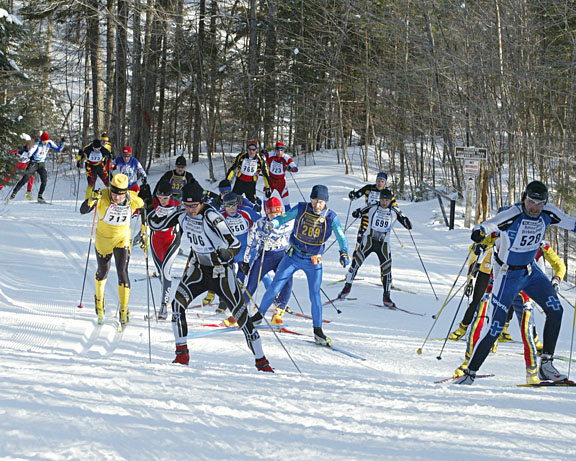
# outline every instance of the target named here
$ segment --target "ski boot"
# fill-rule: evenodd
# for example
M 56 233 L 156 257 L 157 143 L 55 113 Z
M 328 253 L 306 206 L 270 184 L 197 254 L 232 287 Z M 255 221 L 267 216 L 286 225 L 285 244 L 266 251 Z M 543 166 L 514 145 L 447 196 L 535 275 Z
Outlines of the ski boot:
M 536 366 L 527 366 L 526 369 L 526 383 L 531 385 L 536 384 L 540 384 L 540 380 L 538 376 L 538 367 Z
M 506 322 L 506 323 L 500 335 L 499 340 L 499 341 L 504 342 L 510 342 L 514 340 L 508 331 L 509 322 Z
M 98 321 L 98 325 L 102 325 L 104 322 L 105 307 L 104 306 L 104 300 L 99 300 L 95 295 L 95 310 L 98 318 L 97 323 Z
M 34 197 L 32 196 L 30 191 L 27 191 L 25 194 L 26 199 L 30 201 L 34 200 Z
M 463 370 L 463 375 L 453 381 L 453 384 L 466 385 L 471 385 L 474 383 L 476 376 L 476 371 L 469 370 L 468 368 L 467 368 Z
M 256 359 L 255 365 L 258 370 L 259 371 L 275 373 L 273 369 L 270 365 L 268 361 L 265 356 L 259 359 Z
M 314 327 L 314 339 L 316 344 L 324 346 L 328 346 L 328 347 L 332 345 L 332 342 L 330 338 L 325 335 L 321 327 Z
M 215 293 L 210 291 L 208 291 L 205 297 L 202 301 L 202 305 L 205 306 L 210 305 L 213 301 L 215 297 Z
M 120 306 L 120 318 L 119 331 L 123 331 L 126 326 L 129 322 L 129 314 L 128 307 L 126 306 Z
M 538 370 L 538 376 L 540 380 L 545 381 L 563 381 L 567 379 L 567 376 L 561 373 L 554 367 L 553 362 L 553 356 L 546 354 L 542 354 L 540 366 Z
M 284 323 L 283 322 L 282 318 L 285 312 L 285 310 L 277 307 L 275 312 L 273 315 L 271 322 L 272 325 L 281 325 Z
M 47 203 L 45 199 L 44 199 L 42 195 L 38 195 L 37 200 L 38 203 L 41 203 L 46 204 Z
M 218 306 L 215 311 L 215 313 L 219 314 L 223 314 L 226 313 L 227 306 L 226 305 L 223 301 L 220 301 Z
M 177 345 L 176 348 L 176 356 L 172 363 L 175 363 L 184 365 L 188 365 L 189 363 L 189 351 L 186 344 L 182 345 Z
M 468 367 L 467 366 L 468 360 L 465 360 L 455 371 L 453 375 L 454 378 L 462 377 L 465 373 L 465 369 L 466 371 Z
M 158 320 L 166 320 L 168 315 L 168 305 L 167 303 L 163 303 L 160 308 L 159 312 L 158 313 Z
M 384 307 L 391 308 L 395 308 L 397 307 L 390 297 L 390 293 L 389 292 L 383 294 L 383 303 Z
M 459 326 L 454 332 L 450 333 L 448 340 L 457 341 L 461 339 L 466 333 L 468 325 L 465 325 L 462 321 Z
M 343 288 L 337 297 L 339 299 L 344 299 L 350 294 L 351 290 L 351 284 L 346 282 Z

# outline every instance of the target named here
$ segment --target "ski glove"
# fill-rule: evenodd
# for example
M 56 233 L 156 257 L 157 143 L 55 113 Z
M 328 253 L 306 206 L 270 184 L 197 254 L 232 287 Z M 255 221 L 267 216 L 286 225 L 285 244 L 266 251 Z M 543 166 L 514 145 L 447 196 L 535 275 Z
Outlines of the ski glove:
M 555 275 L 555 276 L 552 277 L 551 282 L 556 292 L 560 291 L 559 290 L 560 285 L 560 281 L 561 281 L 559 277 Z
M 361 214 L 361 209 L 359 208 L 355 210 L 352 213 L 352 217 L 355 218 L 359 218 Z
M 60 143 L 65 143 L 66 142 L 66 138 L 64 137 L 62 137 L 60 141 L 62 142 Z
M 348 196 L 350 200 L 354 201 L 357 197 L 356 196 L 356 192 L 357 191 L 353 190 L 351 191 L 350 191 Z
M 146 229 L 143 229 L 140 236 L 139 243 L 139 244 L 143 251 L 146 251 L 148 248 L 149 241 L 148 236 L 145 230 Z
M 470 297 L 473 293 L 474 283 L 474 279 L 471 277 L 470 277 L 467 282 L 464 293 L 466 295 L 464 296 Z
M 413 227 L 411 222 L 406 216 L 402 215 L 401 214 L 398 218 L 400 222 L 406 229 L 411 230 Z
M 482 228 L 478 228 L 473 231 L 471 235 L 471 238 L 474 242 L 479 243 L 483 241 L 481 240 L 484 240 L 486 234 Z
M 476 256 L 480 256 L 482 253 L 486 248 L 486 246 L 478 243 L 473 246 L 473 251 Z
M 240 267 L 241 271 L 246 275 L 248 275 L 250 271 L 250 265 L 246 262 L 242 262 L 242 263 Z
M 298 171 L 298 167 L 294 166 L 290 167 L 291 171 L 295 173 L 299 172 Z
M 341 263 L 342 267 L 346 267 L 350 261 L 349 257 L 346 251 L 340 251 L 340 265 Z
M 264 191 L 266 198 L 270 198 L 271 196 L 271 191 L 270 187 L 266 187 L 265 186 Z
M 92 201 L 98 201 L 102 196 L 102 190 L 96 189 L 94 191 L 93 189 L 90 199 Z
M 229 262 L 234 259 L 234 254 L 230 249 L 226 248 L 220 248 L 216 250 L 216 252 L 220 261 L 225 264 Z

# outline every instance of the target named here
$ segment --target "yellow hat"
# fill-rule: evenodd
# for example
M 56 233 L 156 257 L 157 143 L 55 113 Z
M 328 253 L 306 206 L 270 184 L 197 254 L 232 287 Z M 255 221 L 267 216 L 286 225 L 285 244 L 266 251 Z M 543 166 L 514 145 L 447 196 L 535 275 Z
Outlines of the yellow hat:
M 107 132 L 103 132 L 101 135 L 101 139 L 104 140 L 108 141 L 109 139 L 108 134 Z
M 127 192 L 128 188 L 128 177 L 124 174 L 119 173 L 115 175 L 112 179 L 110 188 L 111 192 L 118 194 L 122 194 Z

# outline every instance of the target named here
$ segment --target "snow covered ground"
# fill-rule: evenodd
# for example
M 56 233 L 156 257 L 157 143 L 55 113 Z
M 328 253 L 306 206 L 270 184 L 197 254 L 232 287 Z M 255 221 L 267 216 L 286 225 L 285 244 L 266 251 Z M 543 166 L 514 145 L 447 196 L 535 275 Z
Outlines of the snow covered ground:
M 146 323 L 147 301 L 143 250 L 134 247 L 130 265 L 131 286 L 131 323 L 123 335 L 116 332 L 114 320 L 117 303 L 116 275 L 113 267 L 107 287 L 107 315 L 105 325 L 98 327 L 93 307 L 95 256 L 91 253 L 82 310 L 78 308 L 92 219 L 75 211 L 72 177 L 60 174 L 52 206 L 26 201 L 22 190 L 14 203 L 0 208 L 0 459 L 199 459 L 358 460 L 535 459 L 558 460 L 576 459 L 576 400 L 573 388 L 536 389 L 515 387 L 526 379 L 520 343 L 500 344 L 497 354 L 490 356 L 480 372 L 496 374 L 493 378 L 481 379 L 472 387 L 433 384 L 435 380 L 449 376 L 461 362 L 465 344 L 449 342 L 438 361 L 442 341 L 428 340 L 421 355 L 417 354 L 468 252 L 470 231 L 462 227 L 461 212 L 455 230 L 448 231 L 441 220 L 437 201 L 399 204 L 415 225 L 412 233 L 439 299 L 435 299 L 408 232 L 399 225 L 392 241 L 394 285 L 406 291 L 392 291 L 397 305 L 422 316 L 371 306 L 382 301 L 377 259 L 372 255 L 361 269 L 350 296 L 358 300 L 338 303 L 341 315 L 330 305 L 324 308 L 325 330 L 337 346 L 368 358 L 364 362 L 309 343 L 310 337 L 283 334 L 279 336 L 303 373 L 299 373 L 271 332 L 261 331 L 265 352 L 277 373 L 273 375 L 258 372 L 240 331 L 189 340 L 191 366 L 173 365 L 174 347 L 171 323 Z M 303 165 L 295 177 L 306 199 L 313 184 L 328 184 L 331 196 L 329 204 L 346 223 L 347 192 L 364 184 L 359 176 L 346 176 L 331 154 L 315 154 L 316 165 Z M 338 263 L 338 250 L 335 244 L 324 257 L 324 292 L 334 298 L 343 284 L 330 285 L 346 275 Z M 430 337 L 445 338 L 460 299 L 460 293 L 443 311 Z M 567 302 L 557 353 L 568 357 L 574 309 Z M 294 293 L 305 312 L 310 312 L 304 273 L 296 273 Z M 200 324 L 222 318 L 196 308 L 189 318 L 192 331 L 209 330 Z M 286 314 L 286 327 L 307 335 L 312 333 L 311 321 Z M 188 167 L 206 188 L 217 189 L 206 181 L 206 164 Z M 292 179 L 287 180 L 293 202 L 302 199 Z M 152 185 L 168 166 L 154 165 L 151 174 Z M 357 226 L 355 222 L 346 233 L 353 249 Z M 173 273 L 180 275 L 186 259 L 179 256 Z M 563 283 L 563 294 L 572 302 L 576 293 Z M 510 328 L 515 339 L 521 339 L 517 325 Z M 557 362 L 558 367 L 567 372 L 568 362 Z M 538 313 L 536 320 L 541 330 L 544 317 Z M 160 282 L 153 280 L 157 300 Z M 455 322 L 463 315 L 465 299 Z M 290 308 L 300 311 L 294 299 Z M 351 209 L 364 205 L 359 199 Z

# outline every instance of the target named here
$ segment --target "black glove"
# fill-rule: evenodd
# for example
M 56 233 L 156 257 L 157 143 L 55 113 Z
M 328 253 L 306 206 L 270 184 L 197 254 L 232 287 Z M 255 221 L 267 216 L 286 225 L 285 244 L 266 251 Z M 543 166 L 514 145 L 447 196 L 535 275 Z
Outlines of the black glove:
M 559 291 L 560 283 L 561 281 L 559 277 L 555 275 L 555 276 L 552 277 L 551 282 L 553 286 L 557 293 Z
M 240 268 L 241 271 L 246 275 L 248 275 L 250 271 L 250 265 L 247 263 L 246 262 L 242 262 Z
M 143 185 L 147 185 L 147 179 L 148 178 L 144 177 L 142 178 L 141 179 L 141 184 Z
M 359 208 L 355 210 L 352 213 L 352 217 L 355 218 L 359 218 L 361 215 L 361 209 Z
M 221 262 L 225 264 L 226 263 L 230 262 L 234 258 L 234 254 L 230 249 L 226 248 L 220 248 L 216 250 L 217 255 Z
M 410 221 L 406 216 L 402 215 L 400 217 L 399 215 L 399 220 L 404 227 L 409 230 L 413 229 L 412 224 Z
M 479 228 L 474 230 L 471 235 L 471 238 L 474 242 L 479 243 L 483 241 L 481 240 L 484 240 L 486 234 L 485 233 L 483 230 L 484 229 Z
M 82 166 L 82 161 L 80 160 L 76 162 L 76 165 L 79 170 Z
M 353 189 L 352 191 L 350 191 L 348 196 L 350 200 L 354 200 L 358 197 L 356 197 L 356 193 Z
M 62 142 L 60 143 L 65 143 L 66 142 L 66 138 L 64 137 L 62 137 L 60 141 Z
M 256 203 L 256 204 L 253 205 L 253 209 L 258 213 L 260 213 L 262 209 L 261 205 Z
M 264 191 L 266 198 L 270 198 L 271 196 L 271 191 L 270 187 L 266 187 L 265 186 Z
M 465 295 L 465 296 L 469 297 L 473 294 L 474 282 L 474 278 L 472 277 L 470 277 L 467 282 L 464 293 Z

